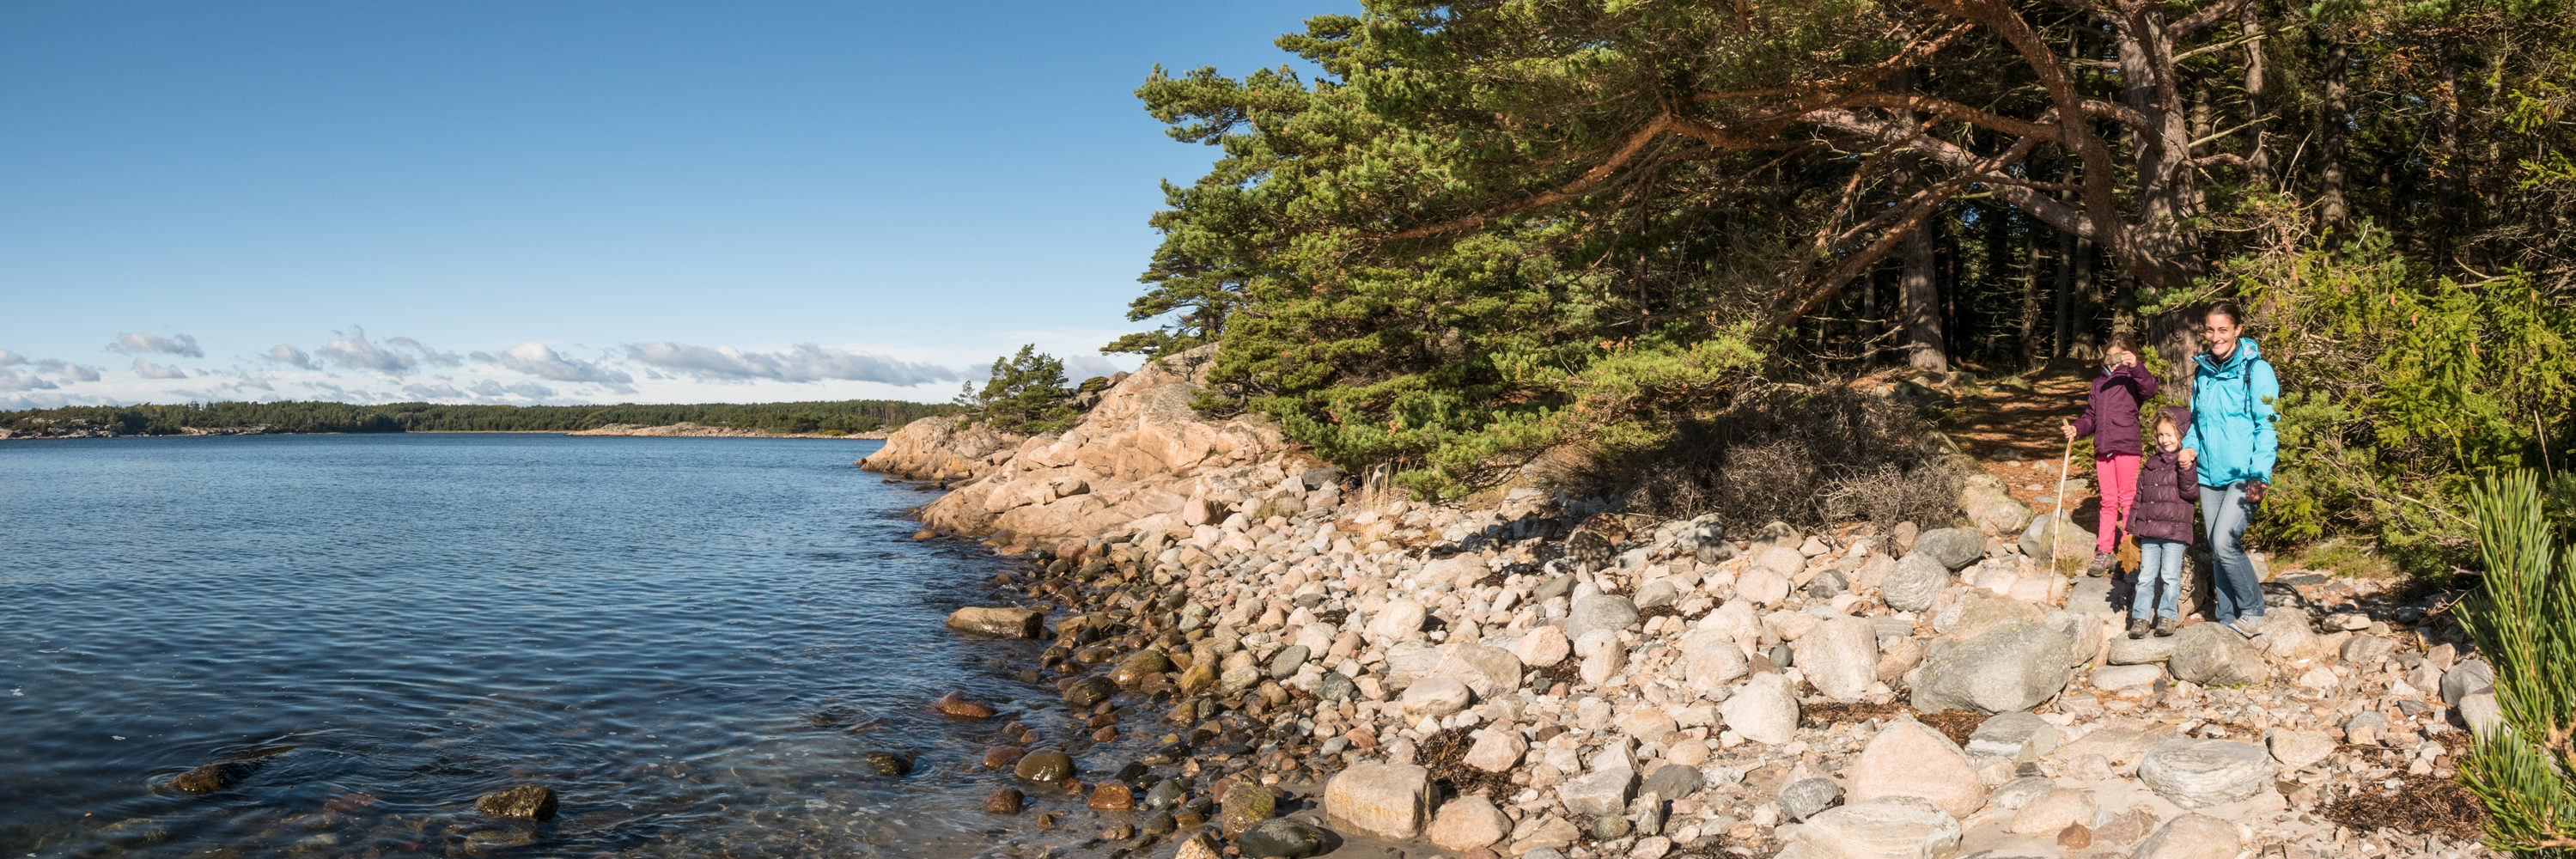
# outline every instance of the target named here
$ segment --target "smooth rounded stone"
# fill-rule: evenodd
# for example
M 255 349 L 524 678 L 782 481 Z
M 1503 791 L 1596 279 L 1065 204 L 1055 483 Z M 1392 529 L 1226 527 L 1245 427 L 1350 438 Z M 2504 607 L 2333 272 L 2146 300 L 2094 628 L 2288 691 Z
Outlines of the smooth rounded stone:
M 1590 816 L 1615 816 L 1623 814 L 1634 795 L 1637 778 L 1634 770 L 1623 765 L 1598 770 L 1566 781 L 1558 787 L 1558 799 L 1570 812 Z
M 1123 659 L 1111 672 L 1110 678 L 1113 683 L 1123 686 L 1132 686 L 1144 681 L 1148 676 L 1172 670 L 1173 665 L 1168 656 L 1160 650 L 1148 648 L 1136 652 Z
M 2237 826 L 2231 822 L 2199 814 L 2185 814 L 2167 823 L 2133 852 L 2132 859 L 2232 859 L 2240 853 L 2241 842 Z
M 1875 682 L 1875 671 L 1878 659 L 1875 627 L 1871 620 L 1861 617 L 1843 616 L 1826 621 L 1794 642 L 1795 662 L 1807 679 L 1820 693 L 1840 703 L 1857 703 Z
M 1980 560 L 1985 554 L 1986 536 L 1979 530 L 1972 528 L 1943 528 L 1923 532 L 1915 539 L 1911 552 L 1927 556 L 1953 572 Z
M 2273 660 L 2281 662 L 2294 662 L 2314 659 L 2325 654 L 2323 639 L 2314 632 L 2305 613 L 2297 610 L 2276 610 L 2267 614 L 2261 638 L 2255 643 Z
M 2015 711 L 1990 716 L 1974 730 L 1964 750 L 1968 755 L 2002 757 L 2018 762 L 2034 760 L 2055 749 L 2065 737 L 2058 727 L 2031 713 Z
M 1804 822 L 1796 834 L 1795 846 L 1810 859 L 1945 859 L 1958 851 L 1962 835 L 1958 820 L 1928 801 L 1912 797 L 1892 797 L 1868 802 L 1852 802 L 1820 812 Z
M 1627 629 L 1638 621 L 1639 613 L 1636 607 L 1628 598 L 1614 594 L 1600 594 L 1596 593 L 1575 600 L 1571 607 L 1565 627 L 1565 634 L 1574 641 L 1581 641 L 1587 633 L 1597 630 L 1619 631 Z
M 2012 834 L 2035 834 L 2059 832 L 2070 826 L 2090 823 L 2094 818 L 2096 809 L 2092 791 L 2059 788 L 2020 809 L 2006 828 Z
M 1830 599 L 1845 592 L 1850 586 L 1842 571 L 1829 569 L 1821 572 L 1810 580 L 1802 589 L 1807 596 L 1813 599 Z
M 1136 807 L 1132 789 L 1125 783 L 1113 780 L 1095 787 L 1086 800 L 1086 807 L 1096 810 L 1129 810 Z
M 949 717 L 972 719 L 988 719 L 994 717 L 998 711 L 990 705 L 966 699 L 960 693 L 951 692 L 932 702 L 932 709 Z
M 2340 650 L 2340 657 L 2345 661 L 2359 667 L 2372 667 L 2391 656 L 2396 651 L 2396 643 L 2386 638 L 2365 634 L 2356 634 L 2348 639 Z
M 1294 676 L 1310 657 L 1312 651 L 1308 646 L 1292 644 L 1281 649 L 1271 660 L 1268 666 L 1267 675 L 1272 679 L 1284 679 Z
M 2163 670 L 2160 665 L 2149 663 L 2145 664 L 2115 664 L 2096 669 L 2090 677 L 2090 684 L 2096 689 L 2109 691 L 2148 686 L 2162 678 Z
M 1339 701 L 1348 699 L 1357 694 L 1356 682 L 1349 677 L 1338 672 L 1327 672 L 1317 684 L 1316 693 L 1319 698 L 1326 701 Z
M 2037 518 L 2024 530 L 2017 543 L 2022 553 L 2045 564 L 2048 558 L 2089 557 L 2096 540 L 2095 534 L 2061 515 L 2055 516 L 2044 515 Z
M 2482 740 L 2492 737 L 2506 725 L 2500 702 L 2491 687 L 2462 696 L 2456 709 L 2460 717 L 2470 729 L 2473 737 Z
M 2298 770 L 2319 762 L 2332 755 L 2338 745 L 2333 737 L 2322 731 L 2294 730 L 2275 728 L 2266 732 L 2266 745 L 2273 758 L 2289 770 Z
M 1689 690 L 1697 696 L 1706 697 L 1746 676 L 1750 672 L 1749 661 L 1738 645 L 1729 640 L 1707 645 L 1691 651 L 1686 658 L 1684 677 Z
M 1464 682 L 1454 677 L 1436 676 L 1417 681 L 1402 693 L 1400 700 L 1406 715 L 1446 716 L 1463 710 L 1472 702 L 1473 694 Z
M 1023 810 L 1024 794 L 1016 787 L 1002 786 L 987 796 L 983 803 L 983 810 L 989 813 L 1006 816 L 1019 814 Z
M 1034 609 L 1002 607 L 970 607 L 959 608 L 947 618 L 946 624 L 949 628 L 965 632 L 998 637 L 1037 638 L 1043 635 L 1045 612 Z
M 1611 678 L 1620 674 L 1627 667 L 1627 654 L 1625 649 L 1613 645 L 1595 649 L 1583 659 L 1579 667 L 1579 675 L 1586 684 L 1597 686 L 1604 684 Z
M 1880 586 L 1882 598 L 1892 610 L 1918 612 L 1928 609 L 1938 595 L 1951 582 L 1951 571 L 1939 559 L 1918 551 L 1904 556 L 1884 578 Z
M 2198 808 L 2245 799 L 2269 787 L 2279 768 L 2266 751 L 2251 745 L 2234 741 L 2178 739 L 2165 742 L 2149 751 L 2139 766 L 2138 775 L 2157 794 L 2183 808 Z
M 2004 623 L 2014 621 L 2043 626 L 2044 611 L 2037 605 L 2007 596 L 1999 595 L 1981 588 L 1969 591 L 1958 604 L 1956 617 L 1944 629 L 1942 637 L 1953 640 L 1972 639 Z
M 1355 764 L 1332 777 L 1325 788 L 1323 806 L 1327 815 L 1365 833 L 1388 839 L 1408 839 L 1416 836 L 1428 817 L 1432 795 L 1428 771 L 1418 765 L 1370 762 Z
M 1633 829 L 1629 819 L 1615 814 L 1595 818 L 1590 830 L 1595 840 L 1604 841 L 1619 839 L 1629 835 Z
M 1078 708 L 1088 708 L 1114 695 L 1118 688 L 1116 683 L 1107 677 L 1092 676 L 1082 678 L 1067 686 L 1062 693 L 1062 699 L 1067 705 Z
M 2205 686 L 2253 686 L 2269 681 L 2269 667 L 2258 650 L 2242 636 L 2219 623 L 2200 623 L 2187 628 L 2174 636 L 2174 651 L 2166 662 L 2166 669 L 2177 679 Z
M 1422 627 L 1428 616 L 1427 610 L 1421 603 L 1409 600 L 1395 600 L 1386 604 L 1371 621 L 1369 625 L 1370 632 L 1379 636 L 1400 641 L 1418 637 Z
M 551 788 L 541 785 L 518 785 L 507 789 L 482 796 L 476 802 L 476 809 L 486 815 L 507 819 L 535 821 L 546 821 L 555 817 L 559 809 L 558 797 Z
M 164 789 L 182 793 L 202 795 L 219 791 L 236 784 L 257 770 L 257 764 L 245 761 L 227 761 L 201 765 L 173 777 L 163 784 Z
M 864 751 L 860 756 L 862 765 L 870 772 L 878 776 L 897 777 L 909 775 L 914 762 L 908 757 L 898 753 L 880 750 Z
M 1737 596 L 1756 605 L 1767 606 L 1775 604 L 1786 598 L 1791 588 L 1788 579 L 1767 569 L 1748 569 L 1738 577 L 1736 588 Z M 1794 554 L 1794 550 L 1774 550 L 1779 551 L 1789 551 Z
M 2123 634 L 2111 641 L 2105 661 L 2112 665 L 2139 665 L 2163 663 L 2172 655 L 2179 637 L 2151 635 L 2142 638 L 2132 639 Z
M 2440 693 L 2447 705 L 2457 707 L 2463 698 L 2472 693 L 2492 688 L 2494 684 L 2493 670 L 2489 664 L 2482 660 L 2474 659 L 2461 662 L 2444 673 L 2440 682 Z
M 1969 708 L 1990 713 L 2026 710 L 2047 700 L 2063 688 L 2072 673 L 2066 659 L 2073 642 L 2064 633 L 2048 627 L 2007 620 L 1968 641 L 1935 641 L 1915 676 L 1912 703 L 1918 713 Z
M 1640 609 L 1649 609 L 1672 604 L 1678 599 L 1679 589 L 1668 579 L 1656 579 L 1638 587 L 1635 603 Z
M 1790 682 L 1780 674 L 1765 673 L 1756 675 L 1719 706 L 1727 728 L 1748 739 L 1768 745 L 1783 745 L 1795 739 L 1799 707 Z
M 1218 820 L 1220 832 L 1227 838 L 1237 838 L 1260 823 L 1276 816 L 1278 795 L 1269 788 L 1246 779 L 1237 779 L 1228 785 L 1220 803 Z
M 1890 721 L 1869 743 L 1846 773 L 1847 791 L 1852 802 L 1859 803 L 1889 797 L 1918 797 L 1933 803 L 1952 817 L 1964 817 L 1978 809 L 1985 802 L 1985 792 L 1975 766 L 1949 738 L 1908 717 Z
M 1645 777 L 1640 788 L 1643 793 L 1652 793 L 1670 800 L 1685 799 L 1697 793 L 1705 786 L 1706 777 L 1699 768 L 1676 763 L 1662 765 Z
M 1521 685 L 1522 661 L 1510 651 L 1474 643 L 1463 643 L 1451 648 L 1430 670 L 1430 674 L 1455 677 L 1466 683 L 1480 700 L 1516 691 Z
M 1829 778 L 1816 777 L 1795 782 L 1782 789 L 1779 798 L 1780 811 L 1792 820 L 1803 822 L 1840 802 L 1843 797 L 1843 789 Z
M 1617 725 L 1621 732 L 1646 747 L 1661 747 L 1679 728 L 1676 720 L 1662 708 L 1649 706 L 1637 709 L 1618 719 Z
M 1296 859 L 1321 855 L 1334 847 L 1336 840 L 1328 829 L 1294 818 L 1274 818 L 1254 826 L 1235 841 L 1240 856 L 1251 857 L 1284 857 Z
M 1013 766 L 1026 754 L 1026 750 L 1016 746 L 999 746 L 987 750 L 983 758 L 983 767 L 996 770 Z
M 1180 803 L 1187 795 L 1187 789 L 1182 778 L 1165 778 L 1158 781 L 1148 791 L 1144 801 L 1145 807 L 1158 809 L 1171 807 Z M 1237 833 L 1228 833 L 1229 837 Z
M 1553 626 L 1540 626 L 1530 631 L 1514 643 L 1513 653 L 1523 665 L 1533 668 L 1551 667 L 1571 655 L 1572 650 L 1571 641 L 1560 628 Z
M 2007 782 L 1990 793 L 1987 800 L 1989 806 L 2009 810 L 2018 810 L 2059 789 L 2054 779 L 2041 776 L 2023 776 Z
M 1470 795 L 1454 799 L 1441 806 L 1426 834 L 1427 839 L 1444 850 L 1463 852 L 1498 843 L 1510 834 L 1513 822 L 1484 795 Z
M 1463 763 L 1481 770 L 1494 773 L 1506 772 L 1519 763 L 1527 748 L 1527 743 L 1518 730 L 1503 726 L 1495 726 L 1478 731 L 1476 742 L 1462 759 Z
M 1752 569 L 1766 571 L 1785 579 L 1795 576 L 1803 570 L 1806 564 L 1806 556 L 1795 548 L 1785 547 L 1773 547 L 1756 551 L 1751 562 Z
M 1057 750 L 1045 749 L 1032 752 L 1021 758 L 1014 768 L 1015 777 L 1028 781 L 1041 784 L 1053 784 L 1071 777 L 1074 772 L 1074 764 L 1069 755 Z

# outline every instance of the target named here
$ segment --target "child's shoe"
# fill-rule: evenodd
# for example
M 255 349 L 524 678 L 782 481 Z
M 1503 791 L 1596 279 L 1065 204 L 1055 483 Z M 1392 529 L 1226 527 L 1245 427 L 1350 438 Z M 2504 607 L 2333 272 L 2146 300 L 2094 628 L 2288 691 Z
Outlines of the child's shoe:
M 2154 627 L 2154 634 L 2159 637 L 2169 637 L 2175 635 L 2177 631 L 2177 625 L 2174 617 L 2167 616 L 2158 619 Z
M 2128 622 L 2126 630 L 2127 637 L 2131 639 L 2140 639 L 2146 636 L 2150 629 L 2149 622 L 2144 618 L 2131 618 Z
M 2087 575 L 2093 577 L 2101 577 L 2117 565 L 2116 555 L 2110 553 L 2097 551 L 2091 563 L 2086 570 Z

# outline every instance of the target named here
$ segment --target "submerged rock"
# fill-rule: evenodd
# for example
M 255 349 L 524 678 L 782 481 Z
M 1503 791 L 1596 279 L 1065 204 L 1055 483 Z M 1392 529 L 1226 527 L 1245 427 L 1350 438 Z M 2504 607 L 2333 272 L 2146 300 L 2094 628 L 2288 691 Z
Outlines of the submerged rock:
M 1039 750 L 1022 757 L 1014 768 L 1014 773 L 1018 778 L 1040 784 L 1053 784 L 1071 777 L 1075 770 L 1073 762 L 1067 754 L 1054 750 Z
M 557 796 L 551 788 L 540 785 L 520 785 L 483 796 L 476 801 L 476 808 L 486 815 L 508 819 L 539 821 L 550 820 L 556 816 L 559 808 Z
M 964 607 L 953 612 L 945 622 L 948 627 L 961 631 L 1000 637 L 1035 638 L 1042 636 L 1045 612 L 1033 609 L 997 607 Z
M 162 785 L 165 789 L 188 794 L 207 794 L 228 788 L 246 778 L 258 768 L 256 763 L 245 761 L 228 761 L 205 764 L 173 777 Z

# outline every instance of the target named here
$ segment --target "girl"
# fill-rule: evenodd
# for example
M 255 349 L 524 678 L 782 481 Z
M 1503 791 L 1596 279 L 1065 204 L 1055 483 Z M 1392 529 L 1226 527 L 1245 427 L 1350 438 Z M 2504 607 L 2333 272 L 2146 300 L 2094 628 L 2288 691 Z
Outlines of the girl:
M 2138 430 L 2139 406 L 2158 391 L 2158 382 L 2142 368 L 2127 336 L 2115 337 L 2105 355 L 2105 372 L 2092 381 L 2086 409 L 2072 425 L 2062 426 L 2067 440 L 2094 435 L 2097 482 L 2101 501 L 2098 521 L 2096 554 L 2086 573 L 2092 576 L 2103 576 L 2114 564 L 2119 530 L 2125 523 L 2132 507 L 2142 447 Z
M 2156 636 L 2174 635 L 2183 557 L 2194 537 L 2194 507 L 2199 487 L 2194 468 L 2181 459 L 2183 428 L 2192 425 L 2188 411 L 2179 407 L 2162 409 L 2153 425 L 2157 451 L 2146 459 L 2138 479 L 2134 509 L 2128 521 L 2129 530 L 2139 538 L 2141 560 L 2126 632 L 2131 639 L 2141 638 L 2148 632 L 2151 615 Z
M 2182 462 L 2198 469 L 2202 518 L 2210 541 L 2214 571 L 2213 618 L 2248 638 L 2260 634 L 2265 607 L 2257 575 L 2241 544 L 2242 536 L 2266 492 L 2277 452 L 2275 400 L 2281 395 L 2277 376 L 2254 341 L 2242 336 L 2241 308 L 2223 301 L 2206 311 L 2202 334 L 2208 350 L 2196 358 L 2191 403 L 2192 422 L 2182 441 Z

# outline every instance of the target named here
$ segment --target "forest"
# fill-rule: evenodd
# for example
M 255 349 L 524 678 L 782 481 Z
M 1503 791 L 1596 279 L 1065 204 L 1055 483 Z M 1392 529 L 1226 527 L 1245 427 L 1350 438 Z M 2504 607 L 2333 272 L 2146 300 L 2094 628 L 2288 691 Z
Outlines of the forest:
M 2187 397 L 2197 321 L 2213 300 L 2242 302 L 2251 334 L 2282 375 L 2282 459 L 2262 540 L 2367 537 L 2435 569 L 2466 557 L 2471 475 L 2530 467 L 2568 485 L 2576 270 L 2576 4 L 2561 0 L 2288 3 L 2277 0 L 1823 0 L 1795 3 L 1514 0 L 1450 3 L 1366 0 L 1359 15 L 1319 15 L 1275 43 L 1304 62 L 1239 75 L 1156 69 L 1137 94 L 1176 140 L 1218 148 L 1214 168 L 1190 184 L 1166 183 L 1161 239 L 1129 318 L 1154 325 L 1103 349 L 1152 356 L 1218 343 L 1210 413 L 1260 412 L 1344 467 L 1391 466 L 1397 483 L 1440 495 L 1469 493 L 1548 451 L 1579 449 L 1603 462 L 1668 461 L 1756 402 L 1772 419 L 1804 409 L 1780 390 L 1814 390 L 1878 373 L 1954 392 L 2010 377 L 2089 371 L 2112 336 L 2135 338 L 2174 403 Z
M 532 406 L 401 403 L 367 406 L 318 401 L 230 402 L 120 406 L 84 406 L 0 412 L 0 428 L 16 433 L 43 434 L 47 428 L 82 421 L 98 427 L 114 426 L 120 434 L 153 435 L 179 434 L 187 427 L 207 428 L 265 426 L 275 432 L 544 431 L 584 430 L 611 424 L 667 425 L 681 422 L 782 433 L 852 433 L 891 430 L 918 418 L 955 412 L 959 407 L 890 400 L 734 404 Z

